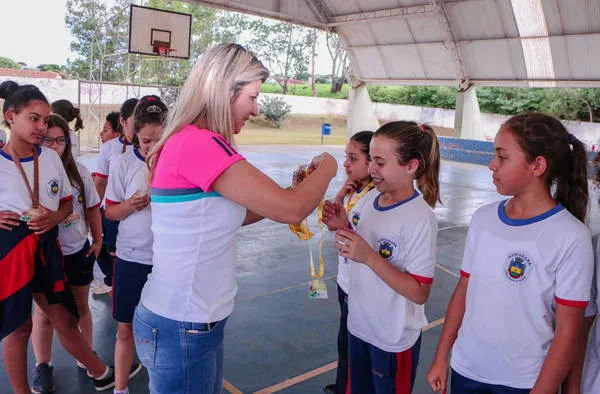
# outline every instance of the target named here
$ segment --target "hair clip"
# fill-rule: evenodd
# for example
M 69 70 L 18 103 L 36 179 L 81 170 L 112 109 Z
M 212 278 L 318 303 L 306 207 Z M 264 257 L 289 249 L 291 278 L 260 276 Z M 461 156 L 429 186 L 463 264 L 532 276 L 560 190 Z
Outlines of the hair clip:
M 145 110 L 149 113 L 162 113 L 162 109 L 159 106 L 155 105 L 151 105 L 153 106 L 150 106 Z
M 417 124 L 417 125 L 422 132 L 423 132 L 425 131 L 423 125 L 421 124 Z

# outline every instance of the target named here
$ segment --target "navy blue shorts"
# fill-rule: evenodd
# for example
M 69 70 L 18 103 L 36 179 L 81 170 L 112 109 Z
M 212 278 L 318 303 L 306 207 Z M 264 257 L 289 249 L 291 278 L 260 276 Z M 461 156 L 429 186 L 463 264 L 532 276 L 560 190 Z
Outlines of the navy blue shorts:
M 113 282 L 113 317 L 118 321 L 124 323 L 132 323 L 135 309 L 139 302 L 141 296 L 141 292 L 149 274 L 152 270 L 152 266 L 123 260 L 117 257 L 115 264 Z
M 86 239 L 86 242 L 81 250 L 71 255 L 64 255 L 64 262 L 65 272 L 67 279 L 67 283 L 72 286 L 85 286 L 90 284 L 93 280 L 93 268 L 95 260 L 95 257 L 92 253 L 89 257 L 85 255 L 90 247 L 90 243 Z
M 451 390 L 452 394 L 479 394 L 483 393 L 488 394 L 526 394 L 530 393 L 531 389 L 519 389 L 506 386 L 483 383 L 470 379 L 452 370 L 451 379 Z
M 356 337 L 349 333 L 349 378 L 351 394 L 410 394 L 414 385 L 420 352 L 421 335 L 411 348 L 399 353 L 393 353 L 387 352 Z

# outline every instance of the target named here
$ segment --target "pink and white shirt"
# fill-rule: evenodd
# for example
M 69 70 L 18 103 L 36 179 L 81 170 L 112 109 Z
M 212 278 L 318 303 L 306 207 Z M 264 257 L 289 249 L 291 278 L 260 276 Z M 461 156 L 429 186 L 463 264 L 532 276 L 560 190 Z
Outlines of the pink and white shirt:
M 234 163 L 245 159 L 219 134 L 189 124 L 171 137 L 163 148 L 154 173 L 151 195 L 153 243 L 153 270 L 142 292 L 141 303 L 154 313 L 178 321 L 209 323 L 224 319 L 233 311 L 234 299 L 237 292 L 236 273 L 237 257 L 236 234 L 246 215 L 245 208 L 225 198 L 212 189 L 213 182 Z

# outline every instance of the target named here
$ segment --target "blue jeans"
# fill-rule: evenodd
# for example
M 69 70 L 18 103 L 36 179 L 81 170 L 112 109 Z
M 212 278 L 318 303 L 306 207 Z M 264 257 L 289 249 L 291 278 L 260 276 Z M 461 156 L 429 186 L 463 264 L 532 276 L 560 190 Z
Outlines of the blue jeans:
M 483 383 L 470 379 L 452 370 L 451 377 L 451 390 L 452 394 L 528 394 L 531 389 L 521 389 L 498 385 Z
M 133 321 L 133 331 L 137 353 L 141 362 L 148 371 L 150 379 L 149 384 L 150 394 L 220 394 L 223 380 L 223 347 L 224 329 L 227 319 L 209 324 L 176 321 L 155 314 L 147 309 L 140 303 L 136 309 Z

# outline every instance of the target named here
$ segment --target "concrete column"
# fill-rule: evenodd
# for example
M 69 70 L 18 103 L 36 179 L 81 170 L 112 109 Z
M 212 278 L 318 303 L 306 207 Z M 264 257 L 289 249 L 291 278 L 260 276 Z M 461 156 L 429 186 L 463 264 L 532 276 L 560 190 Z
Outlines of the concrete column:
M 349 93 L 347 123 L 347 128 L 348 138 L 359 131 L 366 130 L 376 131 L 379 127 L 379 122 L 376 116 L 374 106 L 369 96 L 366 84 L 362 84 L 356 88 L 352 88 Z
M 466 91 L 458 91 L 456 95 L 456 105 L 454 129 L 455 137 L 459 138 L 477 140 L 485 140 L 480 110 L 476 94 L 476 90 L 474 86 L 470 86 Z

